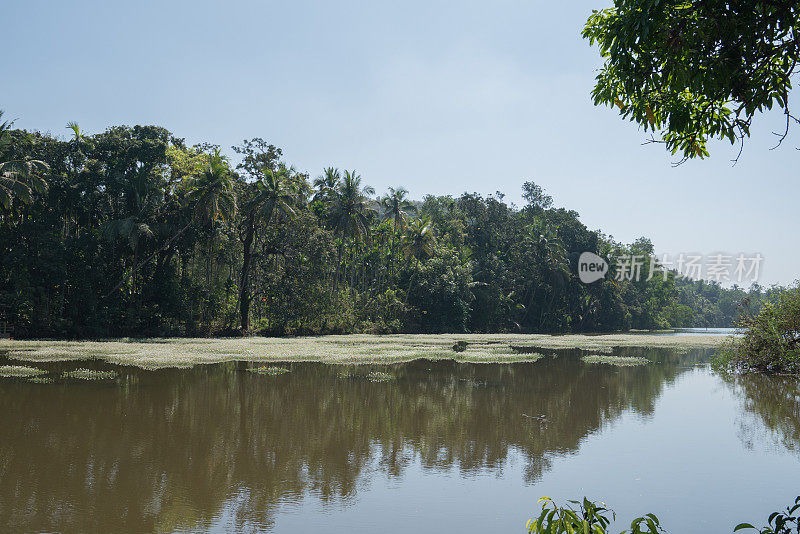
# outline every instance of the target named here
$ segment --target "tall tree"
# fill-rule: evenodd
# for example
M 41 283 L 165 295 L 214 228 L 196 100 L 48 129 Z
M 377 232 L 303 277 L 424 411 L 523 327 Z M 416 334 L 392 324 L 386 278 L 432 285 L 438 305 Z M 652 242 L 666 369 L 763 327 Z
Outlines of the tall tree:
M 336 233 L 340 239 L 338 250 L 337 264 L 335 269 L 333 289 L 334 293 L 338 287 L 343 248 L 346 239 L 351 238 L 354 243 L 354 251 L 356 243 L 366 240 L 369 234 L 369 224 L 375 214 L 369 195 L 374 195 L 374 188 L 367 186 L 362 186 L 360 176 L 354 171 L 347 171 L 332 195 L 331 219 Z
M 293 205 L 297 197 L 297 189 L 293 183 L 293 171 L 282 165 L 275 171 L 266 167 L 262 168 L 262 177 L 252 185 L 254 192 L 243 208 L 245 214 L 243 247 L 244 245 L 240 282 L 240 326 L 243 331 L 249 330 L 250 322 L 250 276 L 253 243 L 258 227 L 262 223 L 266 226 L 272 222 L 273 218 L 282 214 L 290 217 L 294 215 Z
M 24 157 L 24 158 L 5 161 L 0 160 L 0 205 L 6 210 L 10 210 L 15 198 L 25 204 L 32 202 L 34 192 L 43 194 L 47 189 L 47 181 L 41 176 L 49 170 L 49 165 L 43 161 Z M 0 157 L 2 157 L 2 145 L 9 143 L 5 138 L 13 123 L 8 121 L 3 121 L 0 125 Z M 0 109 L 0 121 L 4 113 Z
M 188 200 L 194 205 L 195 219 L 210 230 L 208 260 L 208 290 L 210 303 L 213 281 L 213 260 L 216 231 L 216 224 L 218 220 L 226 221 L 234 216 L 236 212 L 235 180 L 227 161 L 220 153 L 218 149 L 214 149 L 203 171 L 191 179 L 187 196 Z
M 396 188 L 389 187 L 389 192 L 381 198 L 380 204 L 383 209 L 383 220 L 392 220 L 396 232 L 403 232 L 407 224 L 407 215 L 416 212 L 416 209 L 412 203 L 408 201 L 407 196 L 408 191 L 404 188 Z

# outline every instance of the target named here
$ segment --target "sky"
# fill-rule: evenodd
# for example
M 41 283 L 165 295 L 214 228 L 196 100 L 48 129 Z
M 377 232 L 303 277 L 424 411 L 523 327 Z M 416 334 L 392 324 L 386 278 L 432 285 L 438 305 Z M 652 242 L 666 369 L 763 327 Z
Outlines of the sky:
M 427 194 L 506 193 L 506 200 L 522 206 L 521 183 L 531 179 L 553 196 L 555 205 L 577 211 L 586 225 L 627 243 L 646 235 L 660 254 L 762 254 L 760 284 L 789 283 L 800 277 L 799 210 L 800 131 L 796 131 L 775 151 L 775 132 L 783 127 L 780 112 L 757 117 L 739 162 L 731 165 L 739 149 L 721 141 L 711 145 L 711 159 L 671 166 L 675 159 L 659 145 L 643 145 L 646 135 L 609 108 L 594 107 L 589 94 L 602 59 L 579 34 L 592 9 L 608 8 L 609 0 L 529 1 L 288 1 L 51 1 L 29 0 L 0 4 L 4 46 L 0 59 L 0 108 L 21 128 L 67 137 L 66 122 L 75 120 L 86 133 L 98 133 L 113 125 L 157 124 L 190 143 L 211 142 L 227 148 L 256 135 L 283 149 L 286 162 L 315 177 L 327 166 L 355 170 L 379 192 L 403 185 L 415 200 Z

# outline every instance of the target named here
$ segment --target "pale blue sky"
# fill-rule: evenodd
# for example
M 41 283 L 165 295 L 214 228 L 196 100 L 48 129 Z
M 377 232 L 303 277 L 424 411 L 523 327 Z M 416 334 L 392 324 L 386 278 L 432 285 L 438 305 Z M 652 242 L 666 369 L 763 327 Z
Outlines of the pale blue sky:
M 712 159 L 671 167 L 672 158 L 659 146 L 640 146 L 645 136 L 610 109 L 593 107 L 589 95 L 600 57 L 579 35 L 590 9 L 606 7 L 607 0 L 558 2 L 520 1 L 290 2 L 254 1 L 203 2 L 199 1 L 3 1 L 0 14 L 5 39 L 1 59 L 0 107 L 22 127 L 66 136 L 65 123 L 73 120 L 91 134 L 116 124 L 159 124 L 191 143 L 209 141 L 226 147 L 257 135 L 283 148 L 286 160 L 314 177 L 326 166 L 355 169 L 380 192 L 391 186 L 405 186 L 412 195 L 506 192 L 507 199 L 521 204 L 520 184 L 533 179 L 553 196 L 556 204 L 578 211 L 585 224 L 628 242 L 642 235 L 651 237 L 659 253 L 759 252 L 765 257 L 761 281 L 787 283 L 800 276 L 800 252 L 797 247 L 800 152 L 800 134 L 794 133 L 779 150 L 770 151 L 781 116 L 759 117 L 738 166 L 730 166 L 737 150 L 726 144 L 712 146 Z

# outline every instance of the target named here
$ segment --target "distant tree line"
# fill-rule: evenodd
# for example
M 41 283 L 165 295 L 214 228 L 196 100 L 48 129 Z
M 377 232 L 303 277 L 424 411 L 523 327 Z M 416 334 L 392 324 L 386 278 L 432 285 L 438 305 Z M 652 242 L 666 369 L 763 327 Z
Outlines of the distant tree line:
M 71 337 L 204 335 L 255 332 L 272 335 L 365 332 L 575 332 L 698 326 L 731 326 L 743 305 L 753 312 L 767 291 L 722 288 L 719 284 L 655 275 L 649 281 L 647 260 L 640 281 L 606 279 L 587 285 L 577 279 L 577 257 L 586 250 L 608 258 L 623 254 L 653 255 L 653 245 L 645 238 L 626 246 L 599 232 L 586 229 L 574 211 L 553 207 L 551 198 L 535 183 L 523 184 L 524 208 L 505 203 L 503 195 L 428 196 L 412 203 L 401 186 L 377 196 L 356 172 L 330 168 L 314 178 L 284 163 L 280 149 L 256 137 L 235 147 L 235 165 L 212 144 L 190 146 L 163 128 L 153 126 L 113 127 L 100 134 L 86 135 L 73 123 L 69 139 L 15 129 L 8 122 L 0 124 L 0 321 L 8 322 L 18 337 Z

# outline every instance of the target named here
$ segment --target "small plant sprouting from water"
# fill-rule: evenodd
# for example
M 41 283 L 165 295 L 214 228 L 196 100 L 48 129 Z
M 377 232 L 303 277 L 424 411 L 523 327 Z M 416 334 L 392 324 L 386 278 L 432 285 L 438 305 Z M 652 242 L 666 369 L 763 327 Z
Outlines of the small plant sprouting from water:
M 83 368 L 79 368 L 72 371 L 68 371 L 61 374 L 63 378 L 70 378 L 82 380 L 110 380 L 115 378 L 119 375 L 114 371 L 108 371 L 92 370 Z
M 584 363 L 591 364 L 603 364 L 627 367 L 643 365 L 650 363 L 649 359 L 638 357 L 627 357 L 603 355 L 596 355 L 587 355 L 582 357 L 581 359 Z
M 275 366 L 263 366 L 249 369 L 251 371 L 256 373 L 274 376 L 279 375 L 290 372 L 287 368 Z
M 542 497 L 539 501 L 542 505 L 542 511 L 538 518 L 529 520 L 527 526 L 529 534 L 608 534 L 610 522 L 616 519 L 613 511 L 606 508 L 604 503 L 595 503 L 584 497 L 583 501 L 568 501 L 569 505 L 561 507 L 548 497 Z M 658 534 L 662 531 L 658 518 L 652 513 L 632 520 L 630 531 L 622 531 L 622 534 Z

